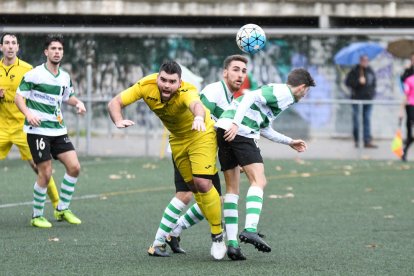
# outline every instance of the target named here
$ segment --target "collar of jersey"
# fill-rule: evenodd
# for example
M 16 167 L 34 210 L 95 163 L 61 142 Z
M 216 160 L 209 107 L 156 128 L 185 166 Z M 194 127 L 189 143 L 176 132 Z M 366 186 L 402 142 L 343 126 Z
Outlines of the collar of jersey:
M 230 104 L 233 99 L 233 94 L 230 94 L 229 96 L 228 89 L 225 82 L 223 81 L 225 80 L 221 80 L 221 83 L 223 87 L 228 104 L 229 102 Z
M 12 66 L 19 65 L 19 58 L 16 57 L 16 59 L 14 63 L 7 66 L 5 65 L 3 61 L 4 61 L 4 57 L 0 60 L 2 65 L 2 66 L 4 69 L 8 69 L 12 67 Z
M 55 76 L 51 71 L 50 72 L 46 65 L 46 63 L 43 64 L 45 70 L 50 73 L 53 77 L 57 78 L 60 74 L 60 67 L 58 67 L 58 72 Z
M 292 91 L 289 86 L 290 85 L 285 84 L 289 91 L 292 96 L 294 103 L 297 103 L 298 101 L 295 97 Z

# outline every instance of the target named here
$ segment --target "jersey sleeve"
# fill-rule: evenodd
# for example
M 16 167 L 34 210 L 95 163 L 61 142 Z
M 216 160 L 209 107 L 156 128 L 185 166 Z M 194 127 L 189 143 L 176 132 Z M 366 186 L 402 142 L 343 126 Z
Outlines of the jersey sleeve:
M 189 107 L 192 102 L 196 101 L 200 101 L 200 97 L 197 90 L 196 89 L 192 89 L 185 92 L 183 93 L 181 99 L 182 99 L 182 103 L 186 106 Z
M 72 81 L 69 76 L 69 85 L 66 89 L 66 91 L 64 91 L 63 101 L 68 101 L 70 97 L 75 96 L 74 90 L 73 88 Z
M 261 96 L 261 90 L 256 90 L 248 93 L 238 98 L 240 101 L 239 105 L 237 107 L 235 115 L 233 121 L 236 125 L 240 126 L 243 119 L 246 113 L 253 104 L 257 101 L 261 102 L 263 98 Z
M 23 97 L 26 98 L 28 98 L 30 94 L 33 87 L 33 82 L 29 80 L 30 78 L 31 77 L 27 74 L 25 74 L 22 79 L 17 89 L 16 93 L 17 93 Z
M 260 130 L 260 134 L 264 137 L 274 142 L 289 145 L 292 140 L 293 139 L 280 133 L 274 130 L 272 127 L 269 126 Z
M 139 82 L 125 90 L 120 93 L 121 101 L 124 106 L 126 106 L 135 102 L 143 98 L 143 90 L 144 90 L 141 85 L 140 82 Z

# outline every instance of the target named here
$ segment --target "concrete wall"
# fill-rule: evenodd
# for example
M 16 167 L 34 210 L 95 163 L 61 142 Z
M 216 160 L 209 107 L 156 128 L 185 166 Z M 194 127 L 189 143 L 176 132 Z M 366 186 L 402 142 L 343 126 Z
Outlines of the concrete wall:
M 168 2 L 159 0 L 143 1 L 135 0 L 40 0 L 1 0 L 0 5 L 0 14 L 57 14 L 96 15 L 174 15 L 225 16 L 300 16 L 368 17 L 411 18 L 414 10 L 414 2 L 406 0 L 389 1 L 385 0 L 350 0 L 346 1 L 324 0 L 315 1 L 297 0 L 274 1 L 268 0 L 252 0 L 248 1 L 228 0 L 224 1 L 212 0 L 177 0 Z

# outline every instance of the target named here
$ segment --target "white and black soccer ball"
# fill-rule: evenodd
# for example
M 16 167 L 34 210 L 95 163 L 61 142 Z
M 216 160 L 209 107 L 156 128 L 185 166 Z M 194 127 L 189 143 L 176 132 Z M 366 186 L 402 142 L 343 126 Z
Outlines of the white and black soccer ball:
M 258 52 L 263 49 L 266 43 L 266 37 L 265 33 L 262 28 L 255 24 L 247 24 L 242 26 L 237 33 L 236 42 L 239 48 L 245 53 L 254 54 Z

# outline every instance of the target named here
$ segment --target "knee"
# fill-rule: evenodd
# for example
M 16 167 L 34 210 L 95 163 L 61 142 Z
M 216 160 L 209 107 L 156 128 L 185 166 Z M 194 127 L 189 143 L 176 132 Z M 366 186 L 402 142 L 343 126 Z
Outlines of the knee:
M 48 184 L 50 179 L 52 175 L 52 167 L 41 170 L 38 170 L 38 184 L 40 185 L 41 183 Z
M 257 186 L 261 188 L 263 191 L 264 189 L 265 188 L 267 184 L 267 180 L 266 179 L 262 179 L 262 180 L 257 181 L 253 184 L 252 182 L 252 186 Z
M 183 202 L 183 203 L 187 205 L 191 200 L 192 199 L 192 195 L 193 193 L 189 191 L 187 192 L 177 192 L 176 194 L 176 198 Z
M 264 178 L 262 185 L 263 190 L 265 188 L 267 184 L 267 180 L 265 179 Z
M 68 166 L 67 170 L 67 174 L 71 175 L 69 176 L 77 177 L 79 176 L 81 167 L 79 162 L 73 164 L 69 166 Z
M 197 191 L 202 193 L 206 193 L 207 192 L 213 187 L 212 182 L 212 181 L 208 179 L 198 178 L 194 178 L 194 185 Z

